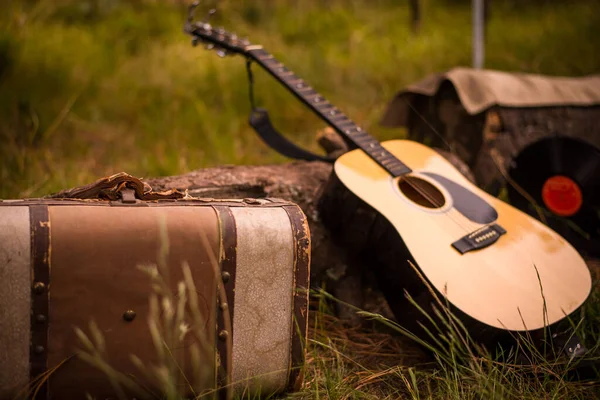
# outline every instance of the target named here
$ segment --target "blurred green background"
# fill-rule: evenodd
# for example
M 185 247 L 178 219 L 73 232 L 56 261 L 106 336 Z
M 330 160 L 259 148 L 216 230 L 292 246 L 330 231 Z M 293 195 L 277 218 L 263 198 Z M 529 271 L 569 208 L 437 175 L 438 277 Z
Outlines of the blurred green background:
M 262 164 L 288 161 L 264 145 L 247 124 L 249 108 L 245 65 L 242 57 L 220 58 L 213 52 L 190 46 L 190 39 L 182 32 L 188 0 L 55 0 L 22 1 L 0 0 L 0 199 L 37 196 L 89 182 L 106 175 L 122 171 L 141 177 L 171 175 L 220 164 Z M 402 86 L 458 65 L 471 66 L 471 0 L 422 0 L 422 24 L 418 34 L 411 33 L 409 0 L 224 0 L 205 2 L 198 14 L 218 3 L 219 10 L 212 23 L 249 38 L 254 43 L 261 44 L 380 140 L 403 137 L 403 130 L 384 130 L 376 125 L 388 101 Z M 492 0 L 486 49 L 485 68 L 574 76 L 600 72 L 600 4 L 597 0 L 557 1 Z M 255 66 L 257 103 L 268 108 L 277 127 L 298 143 L 317 151 L 313 134 L 325 125 L 261 70 Z

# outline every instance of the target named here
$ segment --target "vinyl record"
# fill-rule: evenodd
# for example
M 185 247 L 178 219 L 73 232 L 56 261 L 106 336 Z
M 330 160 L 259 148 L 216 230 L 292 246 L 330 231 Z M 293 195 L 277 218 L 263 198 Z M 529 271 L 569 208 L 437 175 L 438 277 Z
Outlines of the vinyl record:
M 518 154 L 508 171 L 510 178 L 522 188 L 540 206 L 549 226 L 562 235 L 581 251 L 591 255 L 600 255 L 600 150 L 587 142 L 567 137 L 552 137 L 540 140 L 528 146 Z M 529 200 L 508 183 L 508 194 L 510 203 L 540 220 L 539 214 Z

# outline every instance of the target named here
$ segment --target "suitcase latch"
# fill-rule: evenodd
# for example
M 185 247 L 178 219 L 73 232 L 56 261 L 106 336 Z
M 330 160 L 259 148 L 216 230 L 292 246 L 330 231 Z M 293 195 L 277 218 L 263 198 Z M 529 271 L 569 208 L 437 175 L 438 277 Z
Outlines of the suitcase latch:
M 120 190 L 120 191 L 122 199 L 122 202 L 128 204 L 136 203 L 136 198 L 134 189 L 133 189 L 125 187 Z

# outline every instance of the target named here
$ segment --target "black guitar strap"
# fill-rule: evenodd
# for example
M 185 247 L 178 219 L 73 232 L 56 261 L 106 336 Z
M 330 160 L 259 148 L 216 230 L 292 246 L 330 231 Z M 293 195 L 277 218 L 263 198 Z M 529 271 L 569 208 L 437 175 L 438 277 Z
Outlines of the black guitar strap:
M 247 58 L 247 68 L 249 83 L 249 93 L 252 110 L 249 119 L 249 123 L 254 129 L 265 143 L 283 155 L 291 158 L 309 161 L 314 161 L 318 160 L 333 163 L 336 158 L 334 157 L 315 154 L 296 145 L 284 137 L 273 125 L 269 117 L 267 110 L 263 108 L 257 108 L 254 103 L 253 86 L 253 77 L 251 69 L 251 60 Z
M 264 142 L 283 155 L 291 158 L 309 161 L 313 161 L 317 160 L 329 162 L 334 162 L 336 158 L 332 157 L 315 154 L 296 145 L 284 137 L 272 124 L 267 111 L 262 108 L 254 108 L 251 113 L 249 119 L 249 123 L 256 131 Z

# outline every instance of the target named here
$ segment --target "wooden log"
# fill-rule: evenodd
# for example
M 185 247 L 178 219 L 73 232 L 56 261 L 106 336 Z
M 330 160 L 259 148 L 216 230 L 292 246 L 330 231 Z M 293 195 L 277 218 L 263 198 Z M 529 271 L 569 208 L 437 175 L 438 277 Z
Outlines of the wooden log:
M 359 207 L 353 214 L 342 217 L 356 222 L 358 229 L 352 232 L 353 240 L 356 246 L 339 243 L 322 220 L 329 215 L 338 215 L 339 209 L 352 211 L 353 207 L 347 204 L 341 207 L 334 203 L 324 203 L 322 199 L 324 194 L 337 199 L 349 198 L 347 191 L 343 186 L 332 186 L 332 164 L 318 161 L 311 162 L 297 161 L 278 165 L 234 166 L 221 166 L 193 171 L 183 175 L 150 179 L 146 181 L 155 191 L 167 191 L 175 189 L 188 192 L 190 196 L 208 198 L 249 198 L 272 197 L 281 198 L 298 204 L 307 216 L 312 238 L 311 286 L 325 288 L 342 301 L 362 308 L 368 306 L 370 311 L 381 313 L 392 319 L 393 317 L 380 292 L 374 288 L 374 278 L 367 273 L 368 269 L 363 267 L 368 263 L 355 251 L 364 247 L 369 240 L 368 231 L 361 228 L 376 220 L 375 210 Z M 317 133 L 317 141 L 329 154 L 339 155 L 348 150 L 344 141 L 330 129 L 326 129 Z M 472 182 L 474 179 L 468 167 L 456 156 L 448 152 L 438 150 Z M 351 308 L 340 306 L 338 312 L 342 318 L 357 321 Z
M 332 172 L 332 164 L 318 161 L 312 162 L 299 161 L 275 165 L 236 166 L 230 165 L 201 169 L 183 175 L 152 178 L 133 186 L 138 197 L 141 192 L 146 198 L 150 187 L 152 196 L 182 196 L 185 191 L 190 195 L 196 197 L 221 199 L 226 198 L 251 198 L 274 197 L 291 201 L 299 205 L 307 217 L 312 239 L 311 287 L 322 287 L 339 299 L 357 307 L 395 319 L 376 282 L 373 272 L 373 260 L 368 255 L 376 246 L 380 249 L 377 262 L 385 268 L 394 268 L 395 256 L 394 234 L 384 220 L 341 185 L 335 185 L 336 180 Z M 117 174 L 112 177 L 101 179 L 96 184 L 59 192 L 54 197 L 69 197 L 73 195 L 96 196 L 100 194 L 97 189 L 102 189 L 102 195 L 107 198 L 114 194 L 109 183 L 129 182 L 133 177 L 123 174 Z M 317 141 L 330 154 L 340 155 L 347 151 L 346 143 L 330 129 L 318 132 Z M 473 182 L 474 178 L 469 168 L 457 155 L 441 150 L 437 150 Z M 355 324 L 359 319 L 350 307 L 339 306 L 337 311 L 340 318 Z M 335 230 L 336 221 L 352 221 L 343 241 L 339 241 L 341 233 Z M 409 288 L 414 284 L 403 280 L 397 283 Z M 323 222 L 329 219 L 329 225 Z
M 332 172 L 332 165 L 324 162 L 316 161 L 312 162 L 298 161 L 279 165 L 235 166 L 222 166 L 197 170 L 184 175 L 151 179 L 146 182 L 155 190 L 177 189 L 195 197 L 210 198 L 257 198 L 268 197 L 281 198 L 298 204 L 307 216 L 311 235 L 312 248 L 311 271 L 311 286 L 325 288 L 336 297 L 351 304 L 362 307 L 364 303 L 364 285 L 356 271 L 360 269 L 347 250 L 336 244 L 327 228 L 322 223 L 319 207 L 319 200 Z M 350 309 L 341 307 L 338 311 L 343 319 L 356 321 Z

